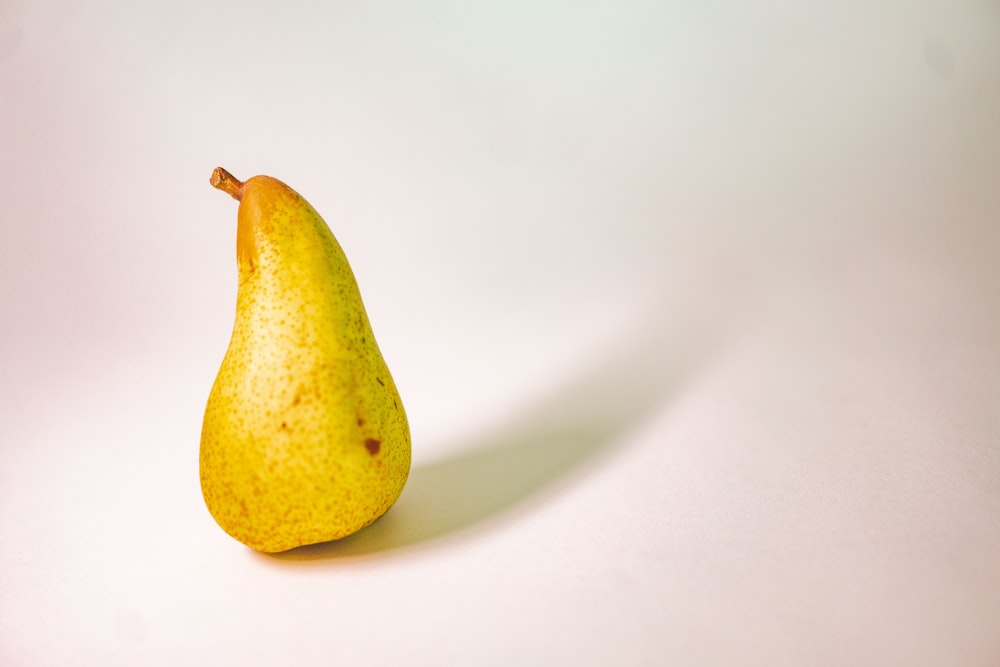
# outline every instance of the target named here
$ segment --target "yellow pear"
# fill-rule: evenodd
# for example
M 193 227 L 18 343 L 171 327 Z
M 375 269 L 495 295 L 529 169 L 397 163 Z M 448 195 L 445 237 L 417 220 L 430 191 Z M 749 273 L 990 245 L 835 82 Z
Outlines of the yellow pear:
M 207 402 L 201 439 L 200 472 L 203 495 L 211 515 L 230 536 L 261 552 L 279 552 L 303 545 L 333 540 L 352 534 L 381 517 L 399 497 L 408 476 L 411 456 L 409 426 L 397 389 L 374 338 L 356 281 L 342 248 L 322 218 L 303 197 L 277 179 L 258 175 L 242 183 L 220 167 L 212 175 L 211 184 L 239 200 L 237 238 L 238 292 L 232 338 Z

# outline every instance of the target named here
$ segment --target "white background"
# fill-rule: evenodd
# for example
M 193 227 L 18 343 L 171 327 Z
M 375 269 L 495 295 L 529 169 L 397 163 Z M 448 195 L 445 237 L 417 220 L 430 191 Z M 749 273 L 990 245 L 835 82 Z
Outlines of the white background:
M 1000 4 L 996 0 L 679 2 L 91 2 L 0 1 L 0 665 L 358 664 L 387 665 L 1000 665 Z M 244 178 L 262 172 L 286 180 L 324 215 L 352 259 L 375 330 L 411 417 L 415 465 L 403 497 L 383 520 L 352 538 L 276 556 L 257 555 L 223 534 L 202 505 L 197 466 L 202 409 L 229 337 L 235 299 L 235 202 L 207 184 L 217 164 Z

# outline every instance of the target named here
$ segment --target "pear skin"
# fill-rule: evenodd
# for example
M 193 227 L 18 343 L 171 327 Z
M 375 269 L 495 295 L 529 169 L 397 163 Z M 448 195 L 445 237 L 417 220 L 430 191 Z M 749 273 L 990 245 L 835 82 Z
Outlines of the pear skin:
M 271 553 L 345 537 L 376 521 L 397 501 L 407 479 L 411 457 L 410 431 L 401 399 L 372 332 L 354 274 L 343 251 L 326 223 L 305 199 L 282 182 L 268 176 L 255 176 L 242 183 L 224 170 L 216 168 L 210 183 L 238 199 L 237 260 L 239 281 L 234 328 L 228 348 L 207 402 L 200 445 L 200 476 L 204 499 L 212 516 L 229 535 L 255 550 Z

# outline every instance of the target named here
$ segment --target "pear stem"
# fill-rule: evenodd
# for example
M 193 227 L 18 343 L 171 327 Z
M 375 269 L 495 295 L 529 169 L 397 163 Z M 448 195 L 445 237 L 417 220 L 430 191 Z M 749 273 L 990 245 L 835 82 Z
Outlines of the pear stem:
M 239 180 L 223 168 L 218 167 L 213 170 L 210 180 L 210 184 L 214 187 L 227 193 L 238 201 L 242 199 L 244 183 Z

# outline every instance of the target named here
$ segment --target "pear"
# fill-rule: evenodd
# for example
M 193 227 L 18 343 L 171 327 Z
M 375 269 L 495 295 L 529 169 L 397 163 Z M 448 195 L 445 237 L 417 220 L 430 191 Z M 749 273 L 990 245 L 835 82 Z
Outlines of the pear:
M 239 200 L 237 238 L 238 290 L 235 321 L 230 343 L 208 398 L 200 444 L 200 473 L 203 496 L 211 515 L 228 534 L 255 550 L 270 553 L 345 537 L 376 521 L 397 501 L 407 479 L 411 457 L 409 425 L 397 389 L 377 344 L 354 275 L 343 250 L 325 222 L 304 198 L 274 177 L 256 176 L 242 183 L 220 167 L 212 175 L 211 184 Z

